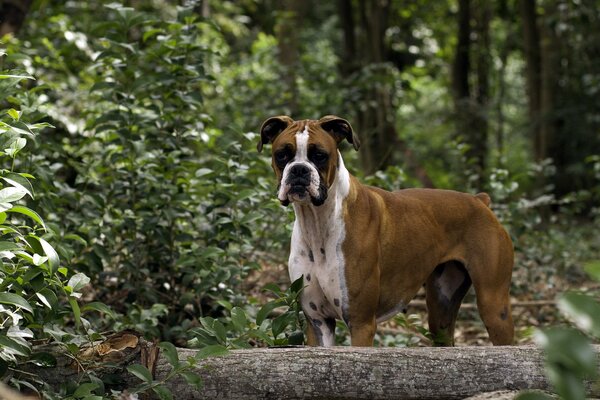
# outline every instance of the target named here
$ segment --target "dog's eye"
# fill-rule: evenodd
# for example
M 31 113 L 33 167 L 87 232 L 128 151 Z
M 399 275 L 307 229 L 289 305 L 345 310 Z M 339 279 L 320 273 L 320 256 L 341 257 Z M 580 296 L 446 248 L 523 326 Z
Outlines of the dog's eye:
M 279 165 L 284 164 L 289 160 L 289 153 L 287 150 L 283 150 L 275 153 L 274 156 L 276 163 L 279 164 Z
M 312 154 L 312 158 L 315 163 L 323 163 L 327 161 L 328 159 L 328 154 L 324 152 L 320 151 L 317 151 Z

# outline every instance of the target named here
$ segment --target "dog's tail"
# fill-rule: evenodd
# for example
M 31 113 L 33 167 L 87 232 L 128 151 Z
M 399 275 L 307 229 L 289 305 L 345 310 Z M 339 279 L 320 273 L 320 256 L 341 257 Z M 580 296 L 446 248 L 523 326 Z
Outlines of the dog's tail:
M 490 197 L 487 193 L 483 192 L 477 194 L 474 196 L 489 208 L 491 203 L 491 199 Z

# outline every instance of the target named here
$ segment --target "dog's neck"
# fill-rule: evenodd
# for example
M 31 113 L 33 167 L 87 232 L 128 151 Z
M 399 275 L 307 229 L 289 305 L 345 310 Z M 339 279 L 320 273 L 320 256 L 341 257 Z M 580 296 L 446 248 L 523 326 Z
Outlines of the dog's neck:
M 297 223 L 302 238 L 307 241 L 308 247 L 312 249 L 322 247 L 332 237 L 335 232 L 339 233 L 343 228 L 343 218 L 342 218 L 344 199 L 348 196 L 350 189 L 350 175 L 344 164 L 341 155 L 338 150 L 338 166 L 333 184 L 329 187 L 327 199 L 322 205 L 318 206 L 309 203 L 303 204 L 293 203 Z

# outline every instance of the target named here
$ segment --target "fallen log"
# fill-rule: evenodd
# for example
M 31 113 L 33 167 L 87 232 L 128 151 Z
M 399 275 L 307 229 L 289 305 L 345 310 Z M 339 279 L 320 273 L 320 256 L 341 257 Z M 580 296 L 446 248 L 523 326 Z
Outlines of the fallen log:
M 406 348 L 355 348 L 351 347 L 317 348 L 300 347 L 235 350 L 224 356 L 206 359 L 199 363 L 195 370 L 203 379 L 205 385 L 199 390 L 189 385 L 179 376 L 166 383 L 176 399 L 461 399 L 483 393 L 499 391 L 551 390 L 543 370 L 543 352 L 534 346 L 508 346 L 502 347 Z M 37 375 L 50 385 L 57 385 L 68 380 L 75 381 L 83 372 L 64 358 L 56 368 L 36 370 Z M 133 363 L 141 363 L 142 355 L 157 349 L 151 344 L 140 339 L 138 354 L 125 356 L 120 369 L 113 366 L 109 372 L 118 375 L 131 387 L 140 382 L 126 372 L 124 366 Z M 163 354 L 159 354 L 154 365 L 148 366 L 160 380 L 172 369 Z M 177 349 L 179 360 L 185 360 L 195 355 L 197 350 Z M 600 389 L 589 383 L 589 395 L 600 396 Z M 95 374 L 102 375 L 102 371 L 96 367 Z M 595 345 L 596 353 L 600 352 L 600 346 Z

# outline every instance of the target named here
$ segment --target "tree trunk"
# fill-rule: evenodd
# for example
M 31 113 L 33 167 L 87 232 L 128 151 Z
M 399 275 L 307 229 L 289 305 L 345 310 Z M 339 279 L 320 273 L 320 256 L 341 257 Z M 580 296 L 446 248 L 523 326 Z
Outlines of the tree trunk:
M 469 145 L 466 155 L 469 164 L 473 163 L 475 167 L 480 164 L 477 152 L 478 146 L 477 142 L 478 120 L 477 115 L 480 111 L 477 108 L 472 91 L 470 82 L 471 68 L 471 0 L 459 0 L 459 7 L 457 17 L 458 29 L 456 50 L 452 66 L 452 89 L 454 100 L 456 128 L 457 134 L 463 141 Z M 474 172 L 478 175 L 475 185 L 480 186 L 481 171 L 476 168 Z
M 552 144 L 558 130 L 557 126 L 559 119 L 557 115 L 556 98 L 556 93 L 560 76 L 559 66 L 560 62 L 560 49 L 559 45 L 560 41 L 554 30 L 554 21 L 558 12 L 556 5 L 552 2 L 548 2 L 545 8 L 545 14 L 543 23 L 541 25 L 541 39 L 540 52 L 542 60 L 540 78 L 541 82 L 540 103 L 540 121 L 539 136 L 536 141 L 536 146 L 539 146 L 538 162 L 550 156 Z M 558 149 L 554 154 L 555 164 L 563 164 L 557 158 L 562 158 L 563 149 Z
M 482 393 L 509 390 L 513 391 L 534 389 L 551 390 L 544 373 L 544 358 L 541 350 L 532 346 L 518 347 L 497 347 L 413 348 L 354 348 L 350 347 L 316 348 L 301 347 L 245 350 L 236 350 L 225 356 L 201 360 L 194 369 L 203 378 L 204 386 L 199 390 L 187 385 L 180 376 L 166 383 L 176 398 L 185 399 L 366 399 L 460 399 Z M 57 368 L 38 368 L 31 370 L 49 385 L 56 386 L 68 380 L 77 381 L 82 377 L 70 358 L 63 358 Z M 125 365 L 141 362 L 140 355 L 123 357 L 118 366 L 105 371 L 97 367 L 92 370 L 97 376 L 109 372 L 123 381 L 126 387 L 132 387 L 139 382 L 124 370 Z M 155 379 L 162 379 L 172 368 L 162 354 L 148 368 L 155 371 Z M 178 349 L 179 359 L 183 361 L 196 354 L 196 350 Z M 588 395 L 600 396 L 600 388 L 588 383 Z M 600 351 L 600 346 L 595 345 L 595 352 Z M 150 345 L 142 341 L 141 346 Z
M 490 23 L 492 15 L 491 4 L 490 0 L 477 0 L 475 9 L 476 31 L 477 35 L 475 52 L 476 76 L 477 86 L 475 96 L 475 109 L 472 118 L 474 118 L 472 130 L 470 133 L 469 144 L 471 149 L 470 155 L 475 161 L 475 171 L 478 176 L 476 184 L 478 190 L 485 190 L 486 180 L 486 173 L 488 152 L 489 110 L 489 87 L 490 61 L 492 58 L 490 46 Z
M 298 118 L 299 106 L 298 100 L 299 96 L 298 86 L 296 81 L 297 77 L 296 72 L 300 66 L 299 31 L 302 26 L 302 19 L 311 3 L 305 0 L 281 0 L 280 17 L 275 29 L 278 42 L 279 61 L 283 69 L 281 75 L 284 86 L 283 99 L 287 108 L 286 112 L 294 117 Z
M 32 3 L 32 0 L 0 0 L 0 37 L 10 33 L 17 33 L 21 27 Z
M 526 64 L 526 76 L 529 122 L 533 146 L 534 160 L 538 162 L 544 160 L 547 156 L 547 146 L 541 132 L 540 126 L 542 81 L 541 78 L 542 62 L 540 44 L 540 36 L 538 24 L 538 18 L 535 0 L 521 0 L 519 3 L 522 22 L 523 38 L 523 47 Z

